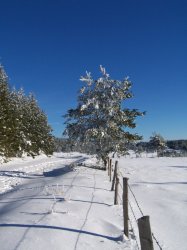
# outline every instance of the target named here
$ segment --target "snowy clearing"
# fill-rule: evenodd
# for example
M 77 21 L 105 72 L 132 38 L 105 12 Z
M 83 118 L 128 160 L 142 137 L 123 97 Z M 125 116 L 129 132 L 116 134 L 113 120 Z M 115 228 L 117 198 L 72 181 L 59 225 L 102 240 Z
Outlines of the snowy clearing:
M 118 250 L 122 249 L 137 250 L 137 244 L 130 230 L 130 241 L 123 234 L 123 228 L 122 205 L 113 206 L 114 193 L 110 191 L 111 185 L 107 172 L 80 165 L 96 166 L 96 158 L 78 153 L 56 153 L 52 157 L 40 156 L 34 158 L 14 159 L 8 163 L 0 165 L 0 191 L 1 195 L 0 210 L 0 240 L 1 250 L 35 249 L 40 250 L 46 249 L 81 250 L 95 249 Z M 164 250 L 187 250 L 187 244 L 185 238 L 187 234 L 187 216 L 185 212 L 187 207 L 187 158 L 133 158 L 129 156 L 113 159 L 119 161 L 119 167 L 122 175 L 129 178 L 129 184 L 145 216 L 149 214 L 152 231 Z M 131 192 L 129 192 L 129 200 L 135 213 L 136 218 L 140 218 L 141 214 L 138 209 Z M 129 216 L 132 222 L 135 233 L 138 241 L 137 224 L 129 208 Z M 154 248 L 159 249 L 155 243 Z

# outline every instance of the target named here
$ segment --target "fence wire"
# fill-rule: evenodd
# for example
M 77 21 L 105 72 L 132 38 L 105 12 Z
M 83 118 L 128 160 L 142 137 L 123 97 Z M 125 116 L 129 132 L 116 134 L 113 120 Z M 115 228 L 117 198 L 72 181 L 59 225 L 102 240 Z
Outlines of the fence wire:
M 123 192 L 123 187 L 120 181 L 119 180 L 119 184 Z
M 121 202 L 121 206 L 123 202 L 121 197 L 118 193 L 118 198 L 119 198 Z
M 160 250 L 164 250 L 163 249 L 160 244 L 152 232 L 152 236 L 156 243 L 160 249 Z
M 133 192 L 129 184 L 128 185 L 129 189 L 132 194 L 134 198 L 138 208 L 142 216 L 144 216 L 142 209 L 141 209 L 139 204 L 134 193 Z
M 135 215 L 134 211 L 130 202 L 128 202 L 129 204 L 129 206 L 132 212 L 134 218 L 136 222 L 137 223 L 137 219 Z M 137 225 L 138 225 L 139 224 L 137 224 Z
M 133 235 L 135 239 L 138 250 L 140 250 L 137 238 L 133 228 L 131 219 L 129 217 L 129 221 Z
M 139 204 L 134 193 L 131 188 L 129 184 L 128 185 L 129 189 L 131 192 L 134 198 L 136 203 L 139 210 L 142 215 L 143 217 L 144 215 L 142 209 L 141 209 Z M 159 243 L 157 239 L 156 238 L 152 232 L 152 236 L 158 246 L 160 250 L 162 250 L 162 248 Z M 130 206 L 132 211 L 133 211 L 132 206 L 130 204 L 130 201 L 129 204 Z M 133 213 L 135 216 L 134 212 Z
M 144 214 L 142 210 L 134 193 L 132 189 L 128 183 L 128 187 L 131 193 L 134 198 L 136 204 L 142 216 L 144 216 Z M 138 224 L 136 216 L 132 206 L 130 202 L 128 200 L 128 203 L 132 213 L 138 227 Z M 131 229 L 135 238 L 138 249 L 140 250 L 137 240 L 136 235 L 135 235 L 131 220 L 129 219 L 131 218 L 128 218 L 131 226 Z M 159 242 L 156 238 L 154 234 L 152 232 L 152 236 L 153 238 L 160 250 L 163 250 Z M 124 177 L 121 171 L 118 168 L 117 174 L 118 176 L 118 172 L 123 179 Z M 123 200 L 119 194 L 118 195 L 118 196 L 122 204 L 123 204 Z M 119 180 L 119 185 L 121 188 L 123 192 L 123 187 L 120 181 Z

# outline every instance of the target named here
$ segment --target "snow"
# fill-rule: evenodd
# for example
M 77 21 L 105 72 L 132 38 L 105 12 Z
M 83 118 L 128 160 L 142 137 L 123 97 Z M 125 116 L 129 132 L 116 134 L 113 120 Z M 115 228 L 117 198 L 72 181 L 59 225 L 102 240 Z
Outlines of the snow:
M 66 250 L 75 249 L 79 250 L 98 249 L 114 249 L 118 250 L 123 249 L 136 249 L 133 245 L 134 240 L 129 240 L 123 236 L 122 229 L 122 221 L 121 208 L 113 205 L 113 192 L 110 191 L 111 184 L 108 179 L 107 172 L 82 166 L 76 166 L 84 162 L 89 165 L 95 165 L 96 159 L 85 155 L 76 153 L 70 154 L 61 153 L 53 155 L 50 159 L 44 156 L 37 157 L 34 159 L 14 160 L 1 166 L 1 188 L 0 219 L 0 234 L 1 250 L 10 250 L 14 249 L 25 250 L 61 249 Z
M 145 154 L 142 158 L 132 158 L 135 156 L 127 156 L 126 158 L 122 157 L 118 159 L 120 170 L 123 175 L 124 176 L 129 178 L 129 184 L 135 196 L 144 215 L 149 215 L 152 231 L 159 242 L 163 249 L 172 250 L 186 250 L 187 248 L 186 238 L 187 232 L 187 213 L 186 215 L 187 207 L 187 157 L 178 157 L 174 158 L 164 157 L 156 158 L 155 154 L 145 158 Z M 130 196 L 129 198 L 131 202 L 137 218 L 141 218 L 141 214 L 133 198 L 133 196 L 130 191 Z M 155 249 L 159 249 L 156 244 L 155 245 Z M 133 218 L 132 212 L 130 217 Z
M 111 186 L 107 172 L 92 168 L 97 165 L 95 157 L 77 153 L 56 153 L 49 158 L 44 155 L 39 156 L 34 159 L 27 157 L 20 159 L 13 159 L 9 162 L 0 165 L 0 236 L 1 250 L 29 250 L 34 249 L 41 250 L 45 249 L 82 250 L 94 249 L 118 250 L 122 249 L 131 250 L 137 250 L 137 244 L 130 230 L 130 240 L 123 235 L 122 205 L 113 205 L 114 199 L 114 193 L 110 191 Z M 144 155 L 140 158 L 135 158 L 134 153 L 129 156 L 112 159 L 113 161 L 118 160 L 120 173 L 124 176 L 129 178 L 129 184 L 143 213 L 150 216 L 151 228 L 154 235 L 164 250 L 187 250 L 186 236 L 187 232 L 187 214 L 185 213 L 187 205 L 187 158 L 158 158 L 153 155 Z M 140 219 L 141 215 L 131 192 L 129 190 L 129 199 L 136 217 Z M 138 242 L 137 224 L 129 208 L 129 215 Z M 159 249 L 155 243 L 154 249 Z

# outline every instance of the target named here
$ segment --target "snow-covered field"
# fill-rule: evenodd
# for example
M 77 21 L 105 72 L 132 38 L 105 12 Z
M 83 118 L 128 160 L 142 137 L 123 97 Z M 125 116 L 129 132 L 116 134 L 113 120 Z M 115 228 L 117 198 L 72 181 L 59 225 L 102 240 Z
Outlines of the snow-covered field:
M 88 166 L 96 165 L 96 158 L 78 153 L 56 153 L 51 157 L 41 156 L 34 158 L 14 159 L 10 162 L 0 165 L 0 246 L 0 250 L 26 249 L 47 250 L 51 249 L 76 250 L 100 249 L 113 250 L 121 249 L 134 250 L 138 249 L 132 233 L 130 240 L 123 236 L 122 206 L 113 206 L 113 192 L 110 191 L 111 185 L 106 171 L 80 166 L 83 162 Z M 140 207 L 145 215 L 150 215 L 151 229 L 164 250 L 186 250 L 187 218 L 186 210 L 187 206 L 187 158 L 132 158 L 128 156 L 114 159 L 119 161 L 119 167 L 122 174 L 129 178 L 129 184 L 138 201 Z M 129 199 L 137 219 L 142 216 L 130 191 Z M 137 234 L 137 226 L 130 208 L 129 213 L 136 236 Z M 159 249 L 156 244 L 154 249 Z
M 140 207 L 144 215 L 149 215 L 151 224 L 152 231 L 156 237 L 163 249 L 172 250 L 187 250 L 187 240 L 186 242 L 187 231 L 187 158 L 171 158 L 163 157 L 159 158 L 155 157 L 145 158 L 132 158 L 128 155 L 127 158 L 121 157 L 123 158 L 118 159 L 120 169 L 124 176 L 129 178 L 129 184 L 138 201 Z M 130 195 L 129 199 L 135 212 L 137 218 L 141 217 L 141 214 L 138 209 L 130 191 Z M 130 216 L 133 221 L 133 216 L 130 211 Z M 155 249 L 159 249 L 156 244 L 155 245 Z

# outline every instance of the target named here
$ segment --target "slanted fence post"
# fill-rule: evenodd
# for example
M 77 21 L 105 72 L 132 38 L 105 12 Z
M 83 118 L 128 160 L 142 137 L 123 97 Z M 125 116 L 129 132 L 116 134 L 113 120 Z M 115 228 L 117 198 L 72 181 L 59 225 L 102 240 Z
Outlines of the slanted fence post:
M 153 245 L 152 235 L 151 230 L 149 218 L 149 216 L 144 216 L 140 218 L 139 217 L 138 222 L 139 233 L 141 248 L 141 250 L 154 250 Z
M 115 165 L 113 177 L 111 191 L 115 190 L 114 189 L 115 183 L 117 175 L 118 161 L 115 161 Z
M 128 178 L 123 177 L 123 210 L 124 226 L 124 233 L 128 238 L 129 236 L 129 227 L 128 222 L 129 218 L 128 213 Z

